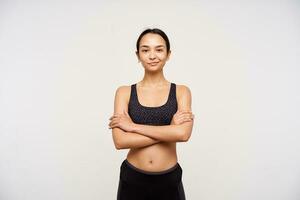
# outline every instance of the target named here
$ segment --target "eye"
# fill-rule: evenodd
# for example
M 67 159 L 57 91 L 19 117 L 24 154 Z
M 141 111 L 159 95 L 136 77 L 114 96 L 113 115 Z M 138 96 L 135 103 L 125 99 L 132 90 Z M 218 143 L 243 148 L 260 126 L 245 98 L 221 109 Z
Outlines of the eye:
M 147 52 L 149 50 L 143 49 L 142 52 Z
M 162 49 L 158 49 L 159 50 L 156 50 L 160 52 L 164 50 Z

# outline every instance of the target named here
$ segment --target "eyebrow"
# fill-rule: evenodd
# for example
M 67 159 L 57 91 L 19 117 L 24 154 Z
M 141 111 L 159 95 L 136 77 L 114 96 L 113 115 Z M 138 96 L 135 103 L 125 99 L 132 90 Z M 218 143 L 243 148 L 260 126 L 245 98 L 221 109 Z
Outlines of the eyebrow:
M 141 48 L 144 47 L 149 48 L 149 46 L 147 45 L 142 45 Z M 160 45 L 156 46 L 156 48 L 160 47 L 164 47 L 164 45 Z

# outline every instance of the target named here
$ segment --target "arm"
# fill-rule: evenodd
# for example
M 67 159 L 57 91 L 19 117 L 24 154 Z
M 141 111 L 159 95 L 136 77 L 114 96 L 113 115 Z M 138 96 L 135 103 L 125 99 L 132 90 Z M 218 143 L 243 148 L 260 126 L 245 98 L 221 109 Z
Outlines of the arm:
M 133 132 L 138 133 L 142 135 L 150 137 L 161 141 L 170 142 L 184 142 L 188 141 L 191 135 L 192 131 L 193 124 L 193 120 L 189 121 L 181 124 L 175 125 L 174 124 L 161 126 L 146 125 L 140 124 L 134 124 L 132 133 Z M 180 86 L 178 90 L 179 97 L 178 98 L 178 110 L 187 110 L 191 111 L 191 104 L 192 102 L 191 93 L 190 89 L 186 86 Z
M 113 138 L 115 146 L 115 148 L 119 150 L 122 149 L 135 148 L 139 148 L 149 146 L 160 142 L 160 141 L 149 137 L 131 132 L 125 132 L 121 129 L 117 127 L 116 127 L 112 129 L 113 134 Z
M 112 127 L 112 131 L 113 141 L 116 149 L 138 148 L 148 146 L 157 143 L 161 141 L 146 136 L 131 132 L 126 132 L 123 130 L 117 127 L 113 128 Z M 121 86 L 116 90 L 114 104 L 114 114 L 121 113 L 123 113 L 123 109 L 127 111 L 128 107 L 128 103 L 126 99 L 126 86 Z

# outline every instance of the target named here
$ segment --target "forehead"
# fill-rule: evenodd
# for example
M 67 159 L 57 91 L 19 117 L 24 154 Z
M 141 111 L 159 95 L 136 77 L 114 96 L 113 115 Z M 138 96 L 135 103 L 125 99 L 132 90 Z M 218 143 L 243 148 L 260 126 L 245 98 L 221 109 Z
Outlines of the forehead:
M 161 36 L 158 34 L 148 33 L 144 35 L 140 41 L 140 47 L 147 46 L 145 47 L 150 46 L 166 46 L 165 41 L 162 36 Z

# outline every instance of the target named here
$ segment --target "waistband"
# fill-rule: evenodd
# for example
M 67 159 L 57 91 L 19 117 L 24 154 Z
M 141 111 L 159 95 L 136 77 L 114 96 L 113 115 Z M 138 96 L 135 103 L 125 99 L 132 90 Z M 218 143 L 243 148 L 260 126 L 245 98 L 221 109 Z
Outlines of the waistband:
M 177 184 L 181 181 L 182 177 L 182 169 L 179 163 L 178 162 L 172 167 L 168 169 L 162 171 L 156 172 L 146 171 L 138 168 L 133 165 L 126 159 L 122 162 L 120 169 L 120 179 L 127 182 L 135 184 L 144 185 L 154 184 L 157 185 L 173 184 Z
M 134 170 L 144 174 L 151 175 L 160 175 L 168 173 L 174 170 L 179 167 L 180 167 L 179 163 L 178 162 L 172 167 L 168 169 L 162 171 L 154 172 L 150 171 L 146 171 L 136 167 L 130 163 L 126 158 L 123 162 L 127 165 Z

